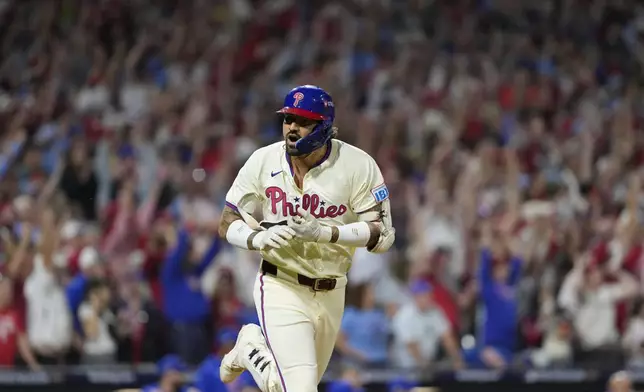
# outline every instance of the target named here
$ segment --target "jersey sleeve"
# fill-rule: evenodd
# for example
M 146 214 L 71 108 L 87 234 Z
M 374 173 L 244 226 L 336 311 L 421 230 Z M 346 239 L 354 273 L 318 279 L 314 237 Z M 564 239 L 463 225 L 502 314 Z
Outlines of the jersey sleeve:
M 353 182 L 353 188 L 350 201 L 351 210 L 358 214 L 367 211 L 382 202 L 389 198 L 389 192 L 379 167 L 373 158 L 367 157 L 354 175 Z
M 231 187 L 226 195 L 226 205 L 236 211 L 240 208 L 247 210 L 246 206 L 250 202 L 261 198 L 260 191 L 259 175 L 261 168 L 261 164 L 255 152 L 246 162 L 239 171 Z

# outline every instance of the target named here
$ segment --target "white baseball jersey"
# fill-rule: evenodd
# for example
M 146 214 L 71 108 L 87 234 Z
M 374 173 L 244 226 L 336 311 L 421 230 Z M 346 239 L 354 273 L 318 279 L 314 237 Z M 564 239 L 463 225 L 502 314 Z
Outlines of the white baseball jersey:
M 259 203 L 262 208 L 264 223 L 286 223 L 287 217 L 296 216 L 296 206 L 307 210 L 323 224 L 332 225 L 342 225 L 358 222 L 358 214 L 368 210 L 390 197 L 381 172 L 374 159 L 358 148 L 333 138 L 328 144 L 325 156 L 303 177 L 303 189 L 299 189 L 294 180 L 290 158 L 285 150 L 284 142 L 278 142 L 255 151 L 240 170 L 226 197 L 226 205 L 234 209 L 241 208 L 250 213 L 255 203 Z M 280 267 L 314 278 L 335 278 L 345 276 L 349 268 L 355 248 L 336 244 L 321 244 L 293 239 L 287 247 L 265 250 L 261 252 L 263 258 Z

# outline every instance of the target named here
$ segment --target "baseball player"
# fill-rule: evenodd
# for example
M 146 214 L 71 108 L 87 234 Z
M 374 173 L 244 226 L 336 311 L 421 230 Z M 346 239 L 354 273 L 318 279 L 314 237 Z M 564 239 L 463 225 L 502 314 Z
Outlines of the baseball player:
M 332 354 L 343 313 L 346 278 L 356 247 L 365 247 L 373 253 L 386 252 L 394 243 L 395 231 L 391 224 L 389 193 L 380 170 L 373 158 L 360 149 L 336 139 L 337 128 L 333 127 L 335 109 L 331 96 L 318 86 L 304 85 L 291 90 L 285 98 L 283 108 L 277 112 L 282 119 L 284 140 L 255 151 L 240 170 L 227 196 L 219 228 L 219 234 L 236 247 L 260 251 L 263 260 L 254 289 L 254 298 L 261 326 L 249 324 L 243 327 L 233 349 L 223 358 L 219 373 L 223 382 L 230 382 L 245 370 L 249 371 L 263 392 L 315 392 Z M 263 220 L 260 225 L 250 216 L 255 205 L 262 206 Z

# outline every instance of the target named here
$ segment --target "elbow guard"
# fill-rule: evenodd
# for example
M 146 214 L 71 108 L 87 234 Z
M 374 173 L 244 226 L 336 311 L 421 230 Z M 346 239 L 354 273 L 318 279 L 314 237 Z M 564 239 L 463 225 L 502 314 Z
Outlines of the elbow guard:
M 373 253 L 383 253 L 389 250 L 393 244 L 395 240 L 395 230 L 393 227 L 387 228 L 381 224 L 381 233 L 378 241 L 376 245 L 372 248 L 367 250 Z

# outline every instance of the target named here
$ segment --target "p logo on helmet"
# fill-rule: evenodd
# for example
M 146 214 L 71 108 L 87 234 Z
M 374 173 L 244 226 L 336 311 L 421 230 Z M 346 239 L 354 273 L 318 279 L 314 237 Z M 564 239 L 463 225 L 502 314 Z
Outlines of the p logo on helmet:
M 296 92 L 293 96 L 294 101 L 293 103 L 293 107 L 298 107 L 298 106 L 303 99 L 305 98 L 304 94 L 300 92 Z

